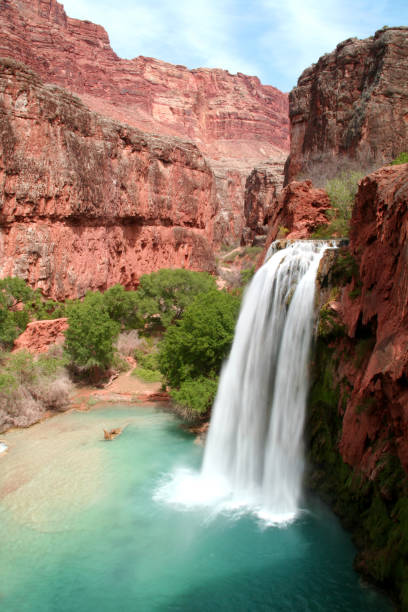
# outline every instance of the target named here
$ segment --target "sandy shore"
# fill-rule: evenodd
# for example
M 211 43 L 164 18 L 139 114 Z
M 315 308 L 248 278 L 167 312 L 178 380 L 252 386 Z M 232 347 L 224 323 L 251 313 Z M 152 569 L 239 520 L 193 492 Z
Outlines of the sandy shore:
M 77 386 L 71 396 L 71 408 L 82 410 L 86 410 L 97 404 L 111 402 L 143 402 L 160 401 L 165 402 L 169 399 L 167 393 L 161 391 L 161 382 L 145 382 L 132 375 L 130 371 L 121 374 L 103 388 L 99 389 L 89 386 Z

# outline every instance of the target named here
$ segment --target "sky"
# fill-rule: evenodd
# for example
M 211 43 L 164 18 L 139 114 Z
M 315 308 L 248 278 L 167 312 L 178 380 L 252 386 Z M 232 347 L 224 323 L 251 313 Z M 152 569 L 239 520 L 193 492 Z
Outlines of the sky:
M 332 51 L 338 43 L 350 37 L 366 38 L 384 26 L 408 25 L 408 0 L 119 0 L 60 0 L 69 16 L 103 25 L 109 34 L 112 48 L 120 57 L 129 59 L 142 55 L 193 68 L 203 67 L 218 68 L 258 76 L 264 84 L 272 85 L 286 92 L 294 87 L 301 72 L 325 53 Z

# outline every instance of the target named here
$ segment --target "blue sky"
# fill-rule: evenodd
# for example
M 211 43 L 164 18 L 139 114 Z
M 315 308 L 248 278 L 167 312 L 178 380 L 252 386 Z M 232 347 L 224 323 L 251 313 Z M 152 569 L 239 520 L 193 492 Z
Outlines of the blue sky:
M 289 91 L 295 84 L 301 72 L 322 55 L 334 49 L 337 43 L 352 36 L 366 38 L 384 25 L 408 25 L 408 0 L 123 0 L 119 2 L 110 0 L 61 0 L 69 16 L 89 20 L 104 26 L 108 32 L 113 49 L 120 57 L 131 58 L 141 55 L 153 57 L 192 68 L 202 67 L 223 68 L 233 73 L 239 72 L 259 76 L 263 83 L 273 85 L 284 91 Z

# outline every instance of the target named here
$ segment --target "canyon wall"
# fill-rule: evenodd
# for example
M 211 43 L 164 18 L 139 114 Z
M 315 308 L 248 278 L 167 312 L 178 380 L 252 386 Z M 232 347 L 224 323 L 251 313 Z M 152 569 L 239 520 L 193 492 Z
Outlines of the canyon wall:
M 309 421 L 307 431 L 312 462 L 311 483 L 329 496 L 335 508 L 353 531 L 359 551 L 356 561 L 359 570 L 397 594 L 404 610 L 408 608 L 408 533 L 406 527 L 408 523 L 408 164 L 384 167 L 363 179 L 360 184 L 353 213 L 349 246 L 336 251 L 328 251 L 322 262 L 319 274 L 320 317 L 313 369 L 314 379 L 309 402 Z
M 246 178 L 254 166 L 270 158 L 284 162 L 289 148 L 288 96 L 271 86 L 262 85 L 257 77 L 240 74 L 232 75 L 226 70 L 201 68 L 194 70 L 146 57 L 139 57 L 129 60 L 119 58 L 110 47 L 108 35 L 101 26 L 67 17 L 62 5 L 54 0 L 0 0 L 0 56 L 17 59 L 33 69 L 47 82 L 57 84 L 80 96 L 87 106 L 104 115 L 147 132 L 175 136 L 195 142 L 208 159 L 210 165 L 217 177 L 218 217 L 217 242 L 239 242 L 244 224 L 244 191 Z
M 245 225 L 242 238 L 242 244 L 264 243 L 268 232 L 268 225 L 273 214 L 277 206 L 278 198 L 283 186 L 283 164 L 276 162 L 266 162 L 255 167 L 247 179 L 245 185 L 245 198 L 244 203 Z
M 389 28 L 385 27 L 373 36 L 364 40 L 353 38 L 340 43 L 334 51 L 321 57 L 318 62 L 303 72 L 289 97 L 290 113 L 291 150 L 286 169 L 286 182 L 301 174 L 307 178 L 311 167 L 317 164 L 323 169 L 330 163 L 339 164 L 338 157 L 354 158 L 361 167 L 378 167 L 390 161 L 401 152 L 408 149 L 408 27 Z
M 117 282 L 134 288 L 140 275 L 164 267 L 185 267 L 213 271 L 214 263 L 212 246 L 214 220 L 217 210 L 214 175 L 202 154 L 194 144 L 170 137 L 158 137 L 104 118 L 88 109 L 78 98 L 55 86 L 44 85 L 36 74 L 14 60 L 2 60 L 0 67 L 0 276 L 17 275 L 55 299 L 80 296 L 90 289 L 104 289 Z

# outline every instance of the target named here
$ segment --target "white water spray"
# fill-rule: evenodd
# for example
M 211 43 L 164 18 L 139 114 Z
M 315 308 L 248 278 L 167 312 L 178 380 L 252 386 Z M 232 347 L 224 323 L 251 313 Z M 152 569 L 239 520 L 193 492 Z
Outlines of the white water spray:
M 204 504 L 220 509 L 241 507 L 255 512 L 269 523 L 285 523 L 293 519 L 299 511 L 303 472 L 303 433 L 308 384 L 308 364 L 314 319 L 314 299 L 316 274 L 321 257 L 327 245 L 316 241 L 296 241 L 279 251 L 273 244 L 269 257 L 254 277 L 244 297 L 230 355 L 223 367 L 208 434 L 202 470 L 199 476 L 182 469 L 158 491 L 157 498 L 189 507 Z
M 256 274 L 245 296 L 237 325 L 231 353 L 223 368 L 208 435 L 202 471 L 205 480 L 222 479 L 236 502 L 258 508 L 261 514 L 273 521 L 286 521 L 296 515 L 299 505 L 303 472 L 303 429 L 308 386 L 308 360 L 313 329 L 315 281 L 318 266 L 325 247 L 321 242 L 298 241 L 274 253 Z

